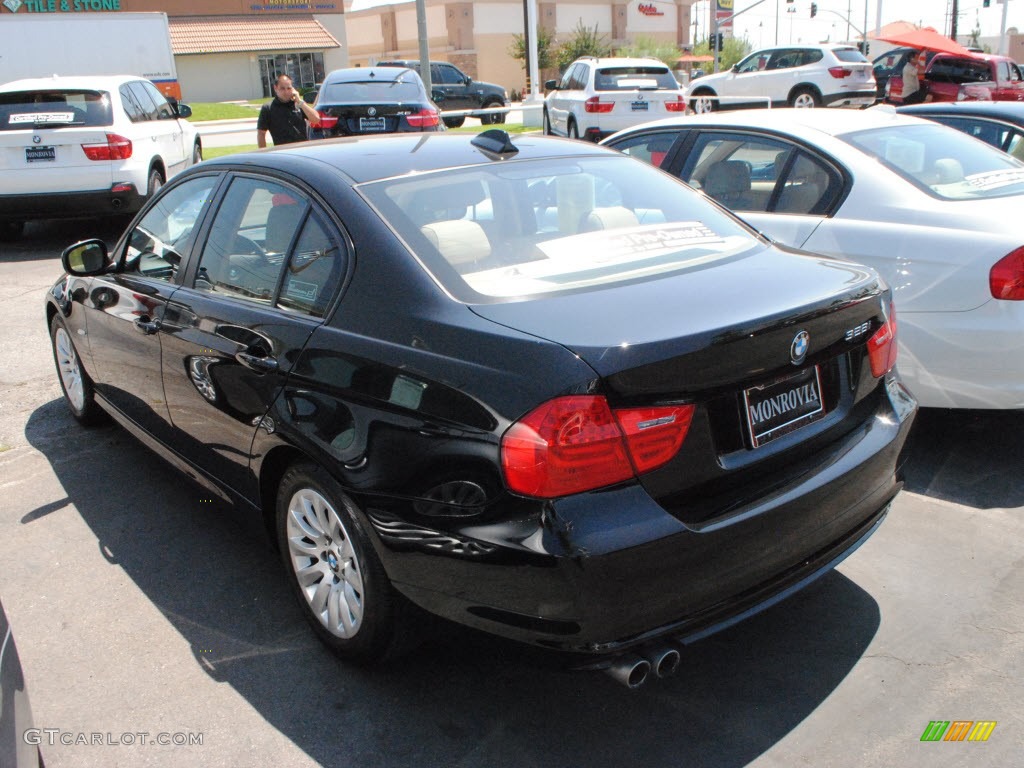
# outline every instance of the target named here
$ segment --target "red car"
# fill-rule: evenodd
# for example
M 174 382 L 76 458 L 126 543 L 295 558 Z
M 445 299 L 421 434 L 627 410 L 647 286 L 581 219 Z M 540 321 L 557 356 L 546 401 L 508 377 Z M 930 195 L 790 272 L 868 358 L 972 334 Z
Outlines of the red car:
M 926 89 L 926 101 L 968 101 L 972 100 L 999 101 L 1024 101 L 1024 78 L 1018 65 L 1009 57 L 984 54 L 972 54 L 968 56 L 940 53 L 934 56 L 926 69 L 922 86 Z M 886 102 L 902 105 L 902 73 L 897 73 L 890 78 L 886 87 Z

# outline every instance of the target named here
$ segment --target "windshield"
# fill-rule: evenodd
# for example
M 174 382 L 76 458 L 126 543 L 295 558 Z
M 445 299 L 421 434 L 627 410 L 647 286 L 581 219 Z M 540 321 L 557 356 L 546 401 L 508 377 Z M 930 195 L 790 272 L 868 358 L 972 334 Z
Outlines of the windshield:
M 949 200 L 959 200 L 1010 196 L 1024 193 L 1024 163 L 991 146 L 947 126 L 931 124 L 874 129 L 843 135 L 839 137 L 876 159 L 916 186 L 936 197 Z
M 73 126 L 99 127 L 112 125 L 112 113 L 108 93 L 94 91 L 55 89 L 11 92 L 0 93 L 0 131 L 6 131 Z
M 618 66 L 601 68 L 597 72 L 595 78 L 595 89 L 599 91 L 631 90 L 640 89 L 678 89 L 678 84 L 674 76 L 665 66 Z
M 319 102 L 323 104 L 374 104 L 417 101 L 423 101 L 425 97 L 423 90 L 413 78 L 406 76 L 399 80 L 375 81 L 362 81 L 338 83 L 326 83 L 319 94 Z
M 360 186 L 360 190 L 395 229 L 438 283 L 457 298 L 472 303 L 529 298 L 561 292 L 585 290 L 625 281 L 651 279 L 670 272 L 701 267 L 713 261 L 745 253 L 759 244 L 755 235 L 696 191 L 646 164 L 624 156 L 515 161 L 374 182 Z

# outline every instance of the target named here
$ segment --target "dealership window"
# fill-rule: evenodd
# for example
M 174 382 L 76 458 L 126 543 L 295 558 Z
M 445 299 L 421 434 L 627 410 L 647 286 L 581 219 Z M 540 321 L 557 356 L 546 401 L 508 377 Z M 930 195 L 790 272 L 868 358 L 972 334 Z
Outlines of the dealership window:
M 322 53 L 280 53 L 282 54 L 264 55 L 259 57 L 260 74 L 263 85 L 263 97 L 275 96 L 273 86 L 278 76 L 282 74 L 288 75 L 297 89 L 311 88 L 323 82 L 325 71 Z

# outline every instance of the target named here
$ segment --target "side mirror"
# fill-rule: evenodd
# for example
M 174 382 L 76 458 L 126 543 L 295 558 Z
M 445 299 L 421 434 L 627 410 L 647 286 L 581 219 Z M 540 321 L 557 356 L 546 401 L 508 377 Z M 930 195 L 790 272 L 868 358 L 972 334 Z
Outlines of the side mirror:
M 186 104 L 176 103 L 176 111 L 179 118 L 184 119 L 189 119 L 192 115 L 192 111 L 190 107 Z
M 739 63 L 735 64 L 730 68 L 730 71 L 735 72 L 739 71 L 738 70 L 738 64 Z
M 556 80 L 547 80 L 544 84 L 545 90 L 558 90 L 558 84 Z
M 105 243 L 98 239 L 89 239 L 77 243 L 70 246 L 63 251 L 61 257 L 62 265 L 67 273 L 78 276 L 93 276 L 103 273 L 112 263 Z
M 466 76 L 463 85 L 468 86 L 472 83 L 472 79 L 470 76 Z

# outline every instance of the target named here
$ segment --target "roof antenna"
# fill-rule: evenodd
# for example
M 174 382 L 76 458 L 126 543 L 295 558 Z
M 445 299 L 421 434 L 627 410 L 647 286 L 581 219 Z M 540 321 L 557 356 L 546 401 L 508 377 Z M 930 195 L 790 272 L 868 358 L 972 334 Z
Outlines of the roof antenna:
M 506 156 L 510 156 L 519 152 L 518 148 L 513 145 L 509 135 L 506 131 L 499 129 L 491 129 L 477 135 L 470 143 L 488 154 L 498 155 L 502 160 Z

